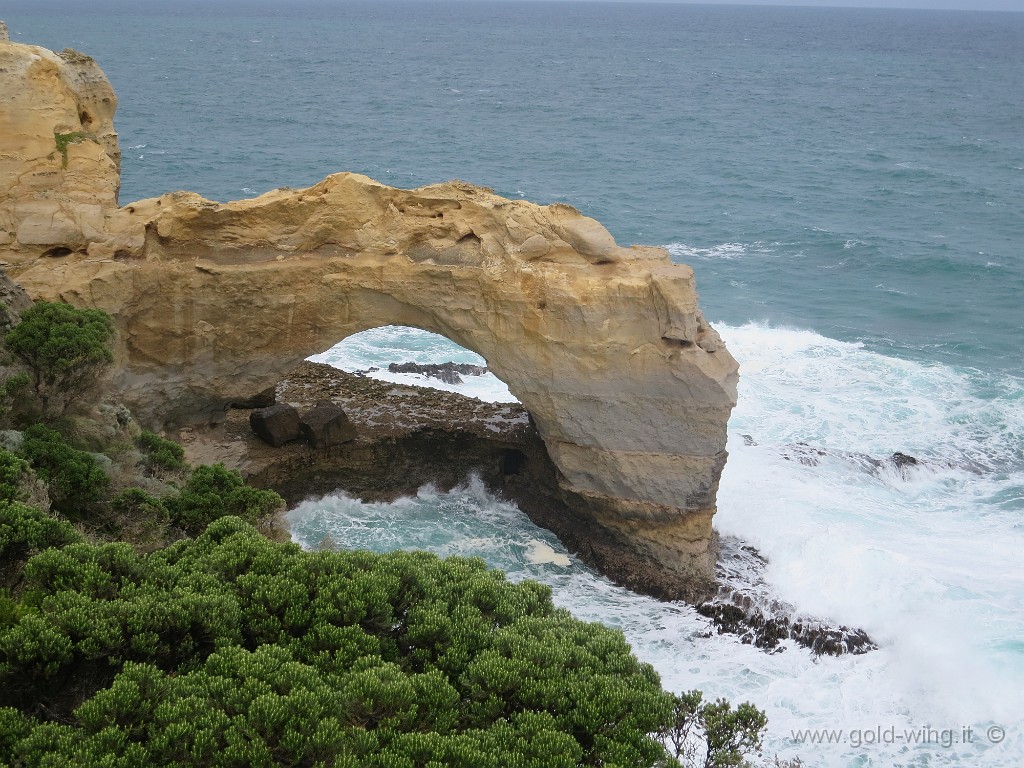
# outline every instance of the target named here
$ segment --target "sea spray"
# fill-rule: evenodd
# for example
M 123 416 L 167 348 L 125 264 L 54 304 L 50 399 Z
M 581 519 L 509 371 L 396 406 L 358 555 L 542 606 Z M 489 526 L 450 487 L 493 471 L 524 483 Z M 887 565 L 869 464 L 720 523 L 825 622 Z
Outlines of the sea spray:
M 738 580 L 806 614 L 867 629 L 881 649 L 861 656 L 819 657 L 787 640 L 771 655 L 718 632 L 690 606 L 660 602 L 622 590 L 578 563 L 548 532 L 536 528 L 518 509 L 487 494 L 478 482 L 442 495 L 430 489 L 390 504 L 366 504 L 342 495 L 307 502 L 291 513 L 295 540 L 311 548 L 326 539 L 338 545 L 376 549 L 424 548 L 443 555 L 477 555 L 516 578 L 536 578 L 553 586 L 556 600 L 580 617 L 621 627 L 641 658 L 655 664 L 669 689 L 703 688 L 709 696 L 752 701 L 769 714 L 768 754 L 802 758 L 808 766 L 1009 764 L 1024 748 L 1020 715 L 1024 699 L 1015 681 L 1024 678 L 1024 583 L 1016 563 L 1024 541 L 1024 462 L 1020 454 L 1020 426 L 1024 421 L 1024 392 L 1016 379 L 893 358 L 811 332 L 751 324 L 717 327 L 741 364 L 740 400 L 731 421 L 728 463 L 722 479 L 716 526 L 741 545 L 754 545 L 768 563 Z M 436 336 L 427 362 L 461 360 L 459 348 Z M 391 335 L 375 359 L 408 358 Z M 918 739 L 866 739 L 879 732 L 924 735 Z M 538 543 L 567 559 L 537 557 Z M 900 465 L 892 459 L 897 450 L 918 461 Z M 930 729 L 961 739 L 930 738 Z M 428 340 L 417 330 L 412 336 L 421 347 Z

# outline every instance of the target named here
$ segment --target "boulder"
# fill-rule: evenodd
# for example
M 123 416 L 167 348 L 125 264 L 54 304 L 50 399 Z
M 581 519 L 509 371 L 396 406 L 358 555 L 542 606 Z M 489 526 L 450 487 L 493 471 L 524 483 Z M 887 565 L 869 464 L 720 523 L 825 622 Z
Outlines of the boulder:
M 300 429 L 303 437 L 313 448 L 326 448 L 352 441 L 356 438 L 356 431 L 342 407 L 330 401 L 319 401 L 314 408 L 302 416 Z
M 287 404 L 278 404 L 269 407 L 253 410 L 250 416 L 250 427 L 255 434 L 273 447 L 279 447 L 288 442 L 299 439 L 301 435 L 299 414 L 296 408 Z

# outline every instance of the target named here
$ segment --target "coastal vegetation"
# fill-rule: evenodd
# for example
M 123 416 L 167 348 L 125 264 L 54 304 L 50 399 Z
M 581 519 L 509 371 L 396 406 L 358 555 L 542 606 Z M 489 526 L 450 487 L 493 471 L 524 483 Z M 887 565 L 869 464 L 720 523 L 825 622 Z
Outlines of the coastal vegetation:
M 68 160 L 68 147 L 72 144 L 95 138 L 87 132 L 81 131 L 73 131 L 75 132 L 63 133 L 55 132 L 54 137 L 55 143 L 57 150 L 62 156 L 62 168 L 67 168 Z
M 110 345 L 114 326 L 109 315 L 99 310 L 81 310 L 61 302 L 37 302 L 24 312 L 20 321 L 5 337 L 6 349 L 26 367 L 35 394 L 39 399 L 44 416 L 60 416 L 73 403 L 88 392 L 97 382 L 100 372 L 114 360 Z
M 0 591 L 0 766 L 363 766 L 385 768 L 513 766 L 737 766 L 758 749 L 765 716 L 749 704 L 705 703 L 698 691 L 676 696 L 663 690 L 653 668 L 635 659 L 621 632 L 578 620 L 553 604 L 549 587 L 530 581 L 514 584 L 476 558 L 441 558 L 421 552 L 306 551 L 263 535 L 283 503 L 275 492 L 253 488 L 223 465 L 190 467 L 179 444 L 139 428 L 123 406 L 91 402 L 109 362 L 113 324 L 104 313 L 39 302 L 5 335 L 4 393 L 17 392 L 0 420 Z

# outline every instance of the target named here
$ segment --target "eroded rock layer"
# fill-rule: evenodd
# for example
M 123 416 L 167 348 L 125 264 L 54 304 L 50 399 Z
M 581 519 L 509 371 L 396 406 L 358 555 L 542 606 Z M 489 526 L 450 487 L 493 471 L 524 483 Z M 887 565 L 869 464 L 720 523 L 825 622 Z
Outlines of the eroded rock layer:
M 735 399 L 737 365 L 699 311 L 691 268 L 671 263 L 662 248 L 620 247 L 600 224 L 566 205 L 543 206 L 501 198 L 489 190 L 458 182 L 400 191 L 355 174 L 335 174 L 307 190 L 278 189 L 251 200 L 219 204 L 184 191 L 117 207 L 118 150 L 111 120 L 116 100 L 100 69 L 86 56 L 0 42 L 0 249 L 11 273 L 33 296 L 106 309 L 120 328 L 116 388 L 146 424 L 166 427 L 222 419 L 227 405 L 267 389 L 309 356 L 356 332 L 388 324 L 409 325 L 438 333 L 482 355 L 530 413 L 556 470 L 561 497 L 580 519 L 597 525 L 636 557 L 699 585 L 713 579 L 712 514 L 725 455 L 726 423 Z

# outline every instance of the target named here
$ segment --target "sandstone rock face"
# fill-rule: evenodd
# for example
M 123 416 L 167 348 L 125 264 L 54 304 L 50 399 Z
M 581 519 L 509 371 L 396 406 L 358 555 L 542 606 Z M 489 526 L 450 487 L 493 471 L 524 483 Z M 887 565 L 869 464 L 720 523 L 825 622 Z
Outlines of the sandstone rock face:
M 117 211 L 120 153 L 112 119 L 118 100 L 100 67 L 89 57 L 68 49 L 59 55 L 42 48 L 0 41 L 0 247 L 18 259 L 45 253 L 56 255 L 74 252 L 85 253 L 91 241 L 105 237 L 108 216 Z
M 33 296 L 104 309 L 114 315 L 120 330 L 116 384 L 144 424 L 165 427 L 222 419 L 226 406 L 274 384 L 307 357 L 357 332 L 389 324 L 408 325 L 439 333 L 481 355 L 529 411 L 556 467 L 566 503 L 619 539 L 625 548 L 697 583 L 712 578 L 714 555 L 711 523 L 720 474 L 725 462 L 726 423 L 736 397 L 737 365 L 700 312 L 691 268 L 671 263 L 662 248 L 620 247 L 602 226 L 566 205 L 539 206 L 456 181 L 404 191 L 352 174 L 336 174 L 305 190 L 279 189 L 250 200 L 219 204 L 183 191 L 117 208 L 116 138 L 109 123 L 115 101 L 96 66 L 29 47 L 0 42 L 0 244 L 12 274 Z M 68 167 L 54 146 L 54 134 L 87 129 L 97 137 L 68 145 Z

